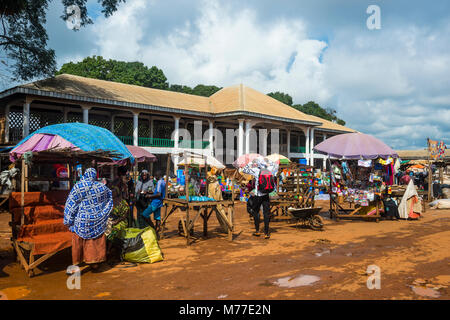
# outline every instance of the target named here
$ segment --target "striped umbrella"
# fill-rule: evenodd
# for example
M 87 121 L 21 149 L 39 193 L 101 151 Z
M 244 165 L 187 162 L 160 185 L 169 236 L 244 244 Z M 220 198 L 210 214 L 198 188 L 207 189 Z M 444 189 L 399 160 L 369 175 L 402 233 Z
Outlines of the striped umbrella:
M 272 154 L 267 157 L 267 158 L 272 161 L 280 165 L 286 165 L 290 163 L 291 161 L 286 157 L 282 155 L 278 154 Z
M 242 168 L 248 164 L 250 162 L 259 157 L 263 158 L 264 157 L 260 155 L 255 153 L 248 153 L 250 154 L 245 154 L 239 157 L 233 162 L 233 166 L 236 168 Z

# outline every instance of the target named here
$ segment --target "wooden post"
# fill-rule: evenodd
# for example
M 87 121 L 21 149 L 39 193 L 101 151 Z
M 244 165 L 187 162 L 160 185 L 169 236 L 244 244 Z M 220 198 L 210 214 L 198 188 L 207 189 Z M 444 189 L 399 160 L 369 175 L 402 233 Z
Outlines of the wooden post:
M 329 155 L 327 159 L 329 166 L 330 169 L 329 173 L 330 181 L 328 193 L 329 193 L 330 203 L 330 211 L 329 209 L 330 215 L 330 219 L 332 219 L 332 204 L 333 206 L 332 199 L 332 168 L 331 163 Z
M 233 218 L 233 210 L 231 206 L 228 206 L 227 211 L 228 214 L 227 215 L 228 221 L 230 222 L 231 228 L 229 226 L 228 231 L 228 238 L 231 242 L 233 239 L 233 231 L 234 227 Z
M 168 198 L 168 187 L 169 179 L 170 167 L 171 155 L 170 153 L 168 154 L 166 171 L 165 184 L 165 198 Z M 166 221 L 167 217 L 168 205 L 166 204 L 164 204 L 164 210 L 162 222 L 160 227 L 160 231 L 159 233 L 160 235 L 160 239 L 162 239 Z
M 21 225 L 23 224 L 24 214 L 24 202 L 25 184 L 25 168 L 26 166 L 25 161 L 26 160 L 22 159 L 21 185 Z
M 432 164 L 431 160 L 428 160 L 428 196 L 428 202 L 431 202 L 432 200 L 432 175 L 433 177 L 432 168 Z
M 184 163 L 185 187 L 185 192 L 187 204 L 186 213 L 186 224 L 187 228 L 186 241 L 187 245 L 189 245 L 190 237 L 190 231 L 189 224 L 190 226 L 189 211 L 189 176 L 187 158 L 185 153 L 183 153 Z
M 28 170 L 29 172 L 29 167 L 25 162 L 25 169 L 24 167 L 25 177 L 24 181 L 25 183 L 25 192 L 28 192 L 29 188 L 28 181 L 29 183 L 29 177 Z

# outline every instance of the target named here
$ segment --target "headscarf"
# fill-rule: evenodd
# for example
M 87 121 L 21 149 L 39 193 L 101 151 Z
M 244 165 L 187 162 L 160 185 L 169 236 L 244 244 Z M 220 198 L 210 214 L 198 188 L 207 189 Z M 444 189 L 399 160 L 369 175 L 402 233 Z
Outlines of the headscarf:
M 112 191 L 103 184 L 96 181 L 97 173 L 94 168 L 88 168 L 80 180 L 72 189 L 65 204 L 64 217 L 64 224 L 69 226 L 70 231 L 74 232 L 83 239 L 93 239 L 99 237 L 105 232 L 107 220 L 113 207 Z

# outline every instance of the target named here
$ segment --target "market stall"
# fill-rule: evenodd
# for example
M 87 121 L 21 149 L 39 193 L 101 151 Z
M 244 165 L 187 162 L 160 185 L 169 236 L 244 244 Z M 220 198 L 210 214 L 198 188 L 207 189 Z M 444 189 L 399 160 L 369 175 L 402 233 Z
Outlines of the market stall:
M 20 184 L 20 192 L 11 192 L 10 197 L 10 205 L 12 236 L 12 244 L 21 264 L 29 276 L 34 275 L 34 269 L 58 252 L 71 246 L 72 237 L 71 233 L 63 223 L 64 207 L 67 197 L 77 177 L 76 166 L 81 165 L 86 167 L 97 161 L 114 161 L 118 154 L 104 151 L 76 151 L 69 149 L 47 150 L 28 153 L 26 157 L 19 158 L 16 162 L 16 166 L 20 168 L 21 173 Z M 60 190 L 38 191 L 30 191 L 30 183 L 36 180 L 61 183 L 67 183 L 67 188 Z M 54 175 L 35 175 L 39 167 L 53 165 L 64 166 L 66 174 L 62 176 Z
M 169 187 L 174 187 L 169 178 L 171 160 L 172 156 L 170 153 L 167 161 L 166 184 L 166 197 L 163 202 L 164 204 L 164 212 L 161 221 L 160 238 L 164 238 L 164 232 L 167 221 L 177 210 L 184 212 L 184 216 L 179 223 L 180 227 L 180 232 L 186 239 L 186 244 L 189 245 L 193 236 L 193 228 L 195 223 L 200 216 L 203 220 L 203 236 L 207 237 L 208 233 L 208 221 L 212 213 L 216 213 L 227 226 L 228 235 L 228 239 L 232 240 L 234 228 L 234 200 L 215 200 L 208 196 L 208 184 L 207 180 L 203 193 L 199 188 L 195 187 L 191 181 L 190 176 L 195 172 L 200 179 L 203 171 L 205 178 L 208 166 L 206 159 L 199 162 L 192 160 L 204 156 L 186 151 L 177 155 L 181 160 L 178 165 L 182 164 L 184 166 L 182 179 L 178 176 L 179 182 L 176 188 L 178 192 L 169 192 Z
M 382 193 L 386 191 L 389 193 L 389 187 L 394 183 L 394 159 L 398 157 L 397 153 L 382 142 L 371 136 L 357 132 L 346 134 L 338 135 L 324 141 L 314 147 L 315 151 L 328 155 L 328 159 L 330 167 L 330 216 L 338 220 L 342 218 L 354 218 L 374 220 L 378 222 L 381 216 L 382 204 Z
M 10 159 L 20 171 L 20 182 L 15 184 L 20 186 L 20 192 L 11 192 L 9 204 L 11 216 L 12 243 L 16 253 L 23 267 L 30 276 L 34 274 L 34 269 L 59 251 L 71 246 L 71 234 L 63 222 L 65 203 L 70 190 L 85 168 L 106 162 L 123 163 L 133 163 L 134 159 L 123 143 L 119 140 L 108 130 L 87 124 L 74 123 L 53 125 L 39 129 L 18 143 L 10 152 Z
M 275 216 L 282 215 L 289 216 L 288 208 L 310 208 L 314 207 L 315 188 L 314 183 L 313 167 L 307 165 L 292 163 L 283 165 L 282 163 L 280 165 L 277 177 L 277 194 L 278 198 L 271 199 L 271 213 Z

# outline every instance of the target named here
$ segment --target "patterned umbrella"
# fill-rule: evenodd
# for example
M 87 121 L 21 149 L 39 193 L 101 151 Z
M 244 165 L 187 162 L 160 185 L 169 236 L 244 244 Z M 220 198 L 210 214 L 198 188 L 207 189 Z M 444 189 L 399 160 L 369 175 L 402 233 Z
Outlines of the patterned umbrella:
M 257 158 L 262 158 L 264 157 L 260 155 L 255 153 L 251 153 L 249 154 L 245 154 L 239 157 L 233 162 L 233 166 L 236 168 L 242 168 L 248 164 L 250 162 Z
M 286 157 L 282 155 L 278 154 L 272 154 L 267 157 L 267 158 L 272 161 L 278 164 L 288 165 L 291 161 Z

